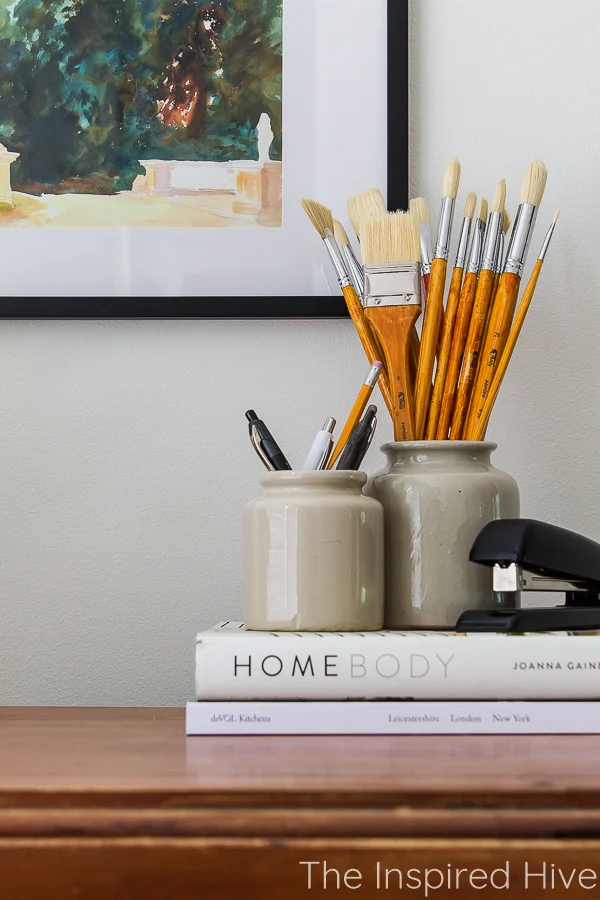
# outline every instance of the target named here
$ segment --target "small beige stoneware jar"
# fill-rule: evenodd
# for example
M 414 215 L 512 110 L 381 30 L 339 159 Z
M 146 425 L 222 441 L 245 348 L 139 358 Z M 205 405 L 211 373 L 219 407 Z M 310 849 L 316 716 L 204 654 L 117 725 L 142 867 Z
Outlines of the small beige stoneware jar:
M 244 513 L 244 610 L 246 627 L 253 630 L 284 631 L 364 631 L 382 629 L 384 614 L 384 558 L 383 509 L 378 501 L 362 493 L 368 477 L 362 472 L 336 471 L 299 472 L 287 471 L 269 473 L 262 478 L 263 496 L 247 504 Z
M 432 441 L 391 443 L 381 447 L 388 459 L 388 468 L 373 478 L 369 491 L 383 504 L 385 515 L 386 574 L 385 625 L 389 629 L 453 629 L 460 614 L 467 609 L 496 609 L 519 606 L 520 599 L 518 594 L 499 595 L 492 590 L 492 569 L 469 562 L 469 554 L 475 539 L 486 524 L 495 519 L 520 517 L 520 503 L 518 486 L 513 478 L 492 466 L 491 455 L 498 445 L 484 442 Z

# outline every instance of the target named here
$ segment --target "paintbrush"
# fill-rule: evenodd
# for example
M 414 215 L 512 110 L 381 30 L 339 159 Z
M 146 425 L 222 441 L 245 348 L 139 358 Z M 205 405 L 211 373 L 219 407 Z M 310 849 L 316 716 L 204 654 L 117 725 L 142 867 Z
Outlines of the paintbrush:
M 499 242 L 499 237 L 501 232 L 506 195 L 506 183 L 503 179 L 498 185 L 494 193 L 484 240 L 483 255 L 469 329 L 463 357 L 463 363 L 459 379 L 450 433 L 450 438 L 454 440 L 462 440 L 464 428 L 468 413 L 471 394 L 476 377 L 480 351 L 484 337 L 492 295 Z
M 477 200 L 476 193 L 469 193 L 466 200 L 463 221 L 456 258 L 451 280 L 443 323 L 435 382 L 429 412 L 426 435 L 426 440 L 434 440 L 436 436 L 442 404 L 445 381 L 449 363 L 455 324 L 461 293 L 464 271 L 467 261 L 467 254 L 472 223 Z
M 370 188 L 350 198 L 347 203 L 347 209 L 349 218 L 359 243 L 361 239 L 361 229 L 365 220 L 377 216 L 385 215 L 387 211 L 386 203 L 382 193 L 378 188 Z M 413 368 L 413 379 L 416 373 L 419 350 L 419 340 L 416 331 L 411 340 L 411 356 Z M 374 336 L 380 359 L 384 356 L 376 335 Z M 364 273 L 361 267 L 363 290 L 360 299 L 364 304 Z M 386 373 L 384 373 L 384 380 L 389 381 Z
M 502 226 L 499 237 L 498 246 L 496 254 L 496 261 L 494 279 L 491 298 L 489 303 L 484 334 L 481 344 L 482 346 L 484 342 L 487 334 L 491 314 L 498 290 L 505 257 L 505 237 L 511 226 L 511 220 L 505 207 L 503 211 Z
M 548 231 L 529 281 L 522 297 L 503 352 L 483 407 L 482 414 L 473 431 L 473 440 L 483 440 L 494 404 L 496 400 L 505 374 L 527 315 L 542 269 L 547 251 L 553 235 L 559 215 L 557 211 Z
M 421 273 L 419 232 L 417 220 L 409 213 L 399 212 L 363 220 L 361 248 L 365 274 L 365 316 L 379 339 L 386 361 L 393 406 L 392 414 L 395 441 L 413 440 L 415 435 L 412 387 L 410 376 L 410 336 L 421 310 L 422 277 Z
M 340 248 L 345 264 L 348 273 L 359 298 L 362 302 L 364 298 L 364 274 L 361 266 L 355 254 L 346 231 L 341 223 L 337 219 L 334 222 L 334 234 Z
M 504 267 L 495 301 L 493 306 L 481 355 L 481 359 L 474 386 L 471 404 L 464 432 L 466 440 L 473 433 L 477 422 L 482 416 L 483 408 L 495 371 L 495 367 L 505 347 L 516 306 L 521 279 L 534 228 L 538 210 L 545 190 L 547 178 L 547 170 L 542 161 L 535 161 L 528 169 L 523 182 L 521 200 L 511 237 Z
M 488 210 L 488 200 L 482 198 L 474 229 L 473 237 L 453 332 L 450 356 L 445 381 L 436 437 L 439 441 L 447 439 L 455 403 L 456 392 L 477 288 L 478 275 L 482 260 L 482 256 Z
M 505 246 L 506 236 L 512 224 L 511 219 L 505 207 L 503 211 L 502 228 L 499 237 L 499 246 L 497 256 L 497 261 L 495 269 L 495 274 L 493 294 L 493 299 L 495 299 L 504 264 L 505 256 Z
M 423 197 L 418 197 L 410 200 L 410 211 L 417 219 L 419 226 L 421 249 L 421 258 L 423 278 L 424 294 L 423 300 L 425 305 L 429 284 L 433 255 L 433 251 L 430 222 L 430 217 L 427 202 Z
M 443 193 L 437 239 L 432 265 L 425 317 L 423 327 L 416 383 L 415 400 L 416 411 L 415 437 L 420 440 L 424 433 L 432 388 L 432 378 L 435 362 L 438 339 L 443 313 L 443 302 L 451 234 L 455 203 L 460 181 L 460 165 L 457 159 L 453 159 L 446 168 L 443 184 Z
M 347 208 L 350 221 L 358 239 L 360 242 L 361 236 L 361 224 L 363 220 L 375 216 L 380 216 L 387 212 L 387 206 L 383 195 L 379 189 L 373 188 L 362 192 L 350 198 L 347 204 Z
M 344 265 L 343 259 L 334 236 L 333 216 L 331 210 L 315 201 L 305 198 L 301 203 L 304 210 L 322 239 L 327 249 L 333 264 L 348 310 L 371 365 L 381 359 L 381 355 L 368 323 L 366 322 L 362 305 Z M 383 372 L 379 384 L 382 395 L 391 415 L 393 407 L 387 378 Z

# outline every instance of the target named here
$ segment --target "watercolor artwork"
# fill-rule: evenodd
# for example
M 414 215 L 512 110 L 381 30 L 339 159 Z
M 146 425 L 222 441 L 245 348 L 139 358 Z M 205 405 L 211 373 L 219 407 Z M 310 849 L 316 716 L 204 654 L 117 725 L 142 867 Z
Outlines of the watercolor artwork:
M 282 225 L 282 116 L 283 0 L 68 0 L 0 0 L 0 228 L 276 228 Z

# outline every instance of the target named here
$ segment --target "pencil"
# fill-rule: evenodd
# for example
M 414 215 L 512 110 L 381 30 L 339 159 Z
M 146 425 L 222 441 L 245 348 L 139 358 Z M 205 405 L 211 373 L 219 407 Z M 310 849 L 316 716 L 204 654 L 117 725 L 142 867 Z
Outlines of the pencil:
M 383 369 L 383 365 L 381 361 L 376 361 L 371 368 L 367 377 L 361 388 L 351 411 L 342 431 L 328 463 L 327 468 L 332 469 L 335 463 L 343 451 L 350 436 L 360 421 Z

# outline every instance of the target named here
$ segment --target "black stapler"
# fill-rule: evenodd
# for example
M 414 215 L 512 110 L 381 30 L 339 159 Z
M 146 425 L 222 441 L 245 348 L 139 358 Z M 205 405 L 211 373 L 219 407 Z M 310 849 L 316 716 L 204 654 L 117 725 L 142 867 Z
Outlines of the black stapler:
M 499 592 L 540 591 L 565 593 L 565 605 L 541 608 L 478 610 L 465 611 L 460 617 L 456 626 L 457 632 L 498 632 L 515 633 L 549 631 L 571 631 L 600 630 L 600 544 L 578 534 L 540 521 L 525 519 L 495 520 L 485 526 L 472 547 L 469 558 L 472 562 L 493 568 L 493 588 Z

